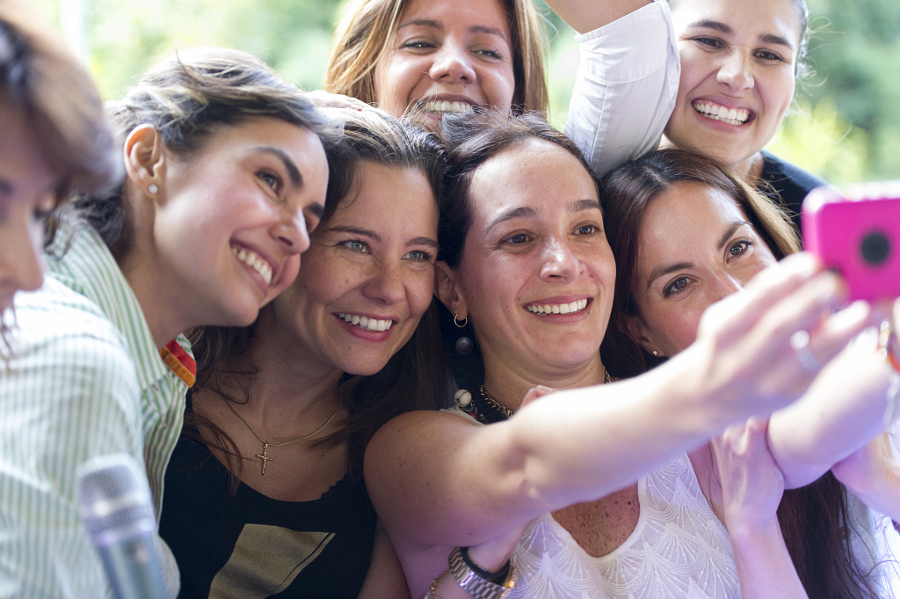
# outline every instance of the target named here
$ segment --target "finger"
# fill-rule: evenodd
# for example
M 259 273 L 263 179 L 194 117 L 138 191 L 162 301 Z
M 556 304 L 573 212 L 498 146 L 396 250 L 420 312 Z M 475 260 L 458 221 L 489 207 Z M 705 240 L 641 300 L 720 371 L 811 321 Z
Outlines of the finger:
M 817 275 L 796 289 L 794 293 L 773 305 L 762 315 L 748 337 L 748 351 L 764 353 L 768 347 L 769 358 L 780 362 L 785 361 L 795 366 L 799 365 L 807 374 L 816 374 L 826 362 L 832 358 L 843 345 L 835 349 L 833 344 L 823 343 L 821 348 L 822 354 L 813 354 L 813 359 L 804 359 L 800 348 L 790 341 L 797 331 L 817 330 L 825 318 L 831 315 L 832 311 L 842 303 L 846 289 L 844 283 L 833 273 L 825 272 Z M 830 332 L 836 341 L 839 337 L 840 330 Z M 811 348 L 801 350 L 811 352 Z
M 704 315 L 704 320 L 720 320 L 724 332 L 740 335 L 744 333 L 760 318 L 775 305 L 791 295 L 805 283 L 821 272 L 822 267 L 818 260 L 810 254 L 798 253 L 789 257 L 757 274 L 748 284 L 742 293 L 734 294 L 711 306 Z
M 810 349 L 819 361 L 828 362 L 844 349 L 850 341 L 866 328 L 877 325 L 884 320 L 884 310 L 870 305 L 863 301 L 858 301 L 826 318 L 821 323 L 816 329 L 811 332 Z
M 542 385 L 539 385 L 529 390 L 526 394 L 520 406 L 520 409 L 532 401 L 549 394 L 553 393 L 556 390 Z

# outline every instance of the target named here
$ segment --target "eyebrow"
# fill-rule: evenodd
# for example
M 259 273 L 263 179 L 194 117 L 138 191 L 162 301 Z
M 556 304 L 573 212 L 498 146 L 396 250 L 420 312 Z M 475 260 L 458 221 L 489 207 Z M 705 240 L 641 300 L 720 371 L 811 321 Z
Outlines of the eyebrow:
M 537 216 L 537 211 L 530 207 L 520 207 L 508 211 L 502 214 L 489 225 L 485 232 L 485 238 L 492 228 L 504 222 L 517 218 L 533 218 Z M 596 210 L 601 211 L 599 200 L 593 199 L 580 199 L 572 202 L 569 207 L 569 212 L 573 213 L 588 210 Z
M 303 178 L 300 171 L 290 156 L 286 152 L 279 148 L 271 146 L 261 146 L 254 148 L 254 151 L 273 155 L 280 159 L 288 173 L 291 182 L 294 187 L 299 188 L 303 187 Z
M 693 23 L 688 26 L 690 28 L 706 28 L 715 30 L 727 35 L 734 35 L 734 29 L 725 23 L 709 19 L 705 19 Z M 785 38 L 781 36 L 773 34 L 762 34 L 758 39 L 762 42 L 768 44 L 773 44 L 785 46 L 793 51 L 794 47 L 792 43 Z
M 647 288 L 649 290 L 655 280 L 659 278 L 677 271 L 693 268 L 695 265 L 691 262 L 680 262 L 658 267 L 651 272 L 648 279 Z M 728 241 L 741 226 L 748 225 L 749 227 L 749 222 L 742 220 L 732 222 L 728 228 L 720 238 L 717 249 L 721 250 L 726 245 Z
M 397 31 L 408 26 L 418 26 L 430 28 L 443 31 L 444 27 L 442 23 L 438 21 L 429 19 L 411 19 L 398 26 Z M 480 33 L 497 36 L 509 43 L 506 35 L 500 29 L 481 25 L 475 25 L 467 29 L 471 33 Z
M 324 233 L 339 232 L 348 233 L 365 237 L 377 242 L 381 242 L 383 238 L 375 232 L 370 230 L 349 226 L 336 226 L 327 228 L 323 231 Z M 418 245 L 424 245 L 438 249 L 438 243 L 435 239 L 425 236 L 421 236 L 410 240 L 405 245 L 406 247 Z
M 366 237 L 378 242 L 382 241 L 381 237 L 373 231 L 356 227 L 348 226 L 342 226 L 338 225 L 338 226 L 329 227 L 323 231 L 324 233 L 339 232 L 348 233 L 361 236 Z
M 438 250 L 438 243 L 435 239 L 427 237 L 421 236 L 413 239 L 406 243 L 406 246 L 424 245 Z

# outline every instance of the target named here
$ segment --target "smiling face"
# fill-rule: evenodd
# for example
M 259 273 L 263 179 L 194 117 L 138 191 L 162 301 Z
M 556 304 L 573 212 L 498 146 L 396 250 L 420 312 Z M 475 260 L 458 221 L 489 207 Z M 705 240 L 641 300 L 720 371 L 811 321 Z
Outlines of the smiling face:
M 380 106 L 395 116 L 401 116 L 411 107 L 418 106 L 437 121 L 443 112 L 468 112 L 472 106 L 493 107 L 505 112 L 510 109 L 515 90 L 511 37 L 505 10 L 497 0 L 414 0 L 407 4 L 400 18 L 395 37 L 388 51 L 379 61 L 375 69 L 375 94 Z
M 308 230 L 313 229 L 322 215 L 328 175 L 325 153 L 318 137 L 307 129 L 275 119 L 259 118 L 219 129 L 196 155 L 184 160 L 172 156 L 168 162 L 165 181 L 159 193 L 153 230 L 154 242 L 152 267 L 164 285 L 168 310 L 182 310 L 189 325 L 249 325 L 256 317 L 260 307 L 275 297 L 293 281 L 299 268 L 299 254 L 309 246 Z
M 378 372 L 409 339 L 432 300 L 437 238 L 438 209 L 428 180 L 421 171 L 363 161 L 357 166 L 353 191 L 313 236 L 311 248 L 303 255 L 303 267 L 295 283 L 273 302 L 272 308 L 263 312 L 260 336 L 276 336 L 284 342 L 283 347 L 304 364 L 319 364 L 353 374 L 370 375 Z
M 0 100 L 0 171 L 0 316 L 11 304 L 16 290 L 36 290 L 44 280 L 41 257 L 42 228 L 39 219 L 40 213 L 51 209 L 55 202 L 54 189 L 58 181 L 45 162 L 32 132 L 28 130 L 28 119 L 24 113 Z
M 501 151 L 478 168 L 471 181 L 469 196 L 473 209 L 473 221 L 467 235 L 462 260 L 453 275 L 459 302 L 450 309 L 459 312 L 460 319 L 468 315 L 489 370 L 493 361 L 504 361 L 513 371 L 536 373 L 577 368 L 599 360 L 599 347 L 608 323 L 614 291 L 615 263 L 605 236 L 596 188 L 589 174 L 575 157 L 553 143 L 532 138 Z
M 633 292 L 640 314 L 630 318 L 628 326 L 633 338 L 649 352 L 657 350 L 661 356 L 673 356 L 688 346 L 695 340 L 701 316 L 709 305 L 741 289 L 757 273 L 776 262 L 775 257 L 759 236 L 735 201 L 720 190 L 700 183 L 679 182 L 657 197 L 648 207 L 641 224 L 636 282 Z
M 749 172 L 751 160 L 774 136 L 793 98 L 797 57 L 800 40 L 800 15 L 792 0 L 678 0 L 672 11 L 682 68 L 676 105 L 665 131 L 666 138 L 673 145 L 708 155 L 745 173 Z

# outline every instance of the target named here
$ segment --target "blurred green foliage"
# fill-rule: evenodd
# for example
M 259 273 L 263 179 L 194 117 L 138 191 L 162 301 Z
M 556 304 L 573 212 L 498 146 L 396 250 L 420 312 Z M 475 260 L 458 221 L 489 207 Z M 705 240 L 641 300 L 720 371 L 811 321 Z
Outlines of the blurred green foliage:
M 776 153 L 836 183 L 875 178 L 900 178 L 900 13 L 898 0 L 865 0 L 859 3 L 842 0 L 809 0 L 813 33 L 808 61 L 816 72 L 799 86 L 794 107 L 771 148 Z M 333 28 L 342 7 L 338 0 L 67 0 L 32 0 L 52 19 L 59 21 L 60 3 L 80 1 L 83 6 L 87 61 L 106 97 L 119 97 L 147 66 L 176 49 L 202 45 L 228 46 L 250 51 L 276 67 L 283 76 L 309 90 L 319 86 Z M 547 15 L 549 36 L 548 73 L 551 98 L 551 122 L 560 127 L 564 124 L 579 52 L 572 32 L 539 0 L 540 9 Z

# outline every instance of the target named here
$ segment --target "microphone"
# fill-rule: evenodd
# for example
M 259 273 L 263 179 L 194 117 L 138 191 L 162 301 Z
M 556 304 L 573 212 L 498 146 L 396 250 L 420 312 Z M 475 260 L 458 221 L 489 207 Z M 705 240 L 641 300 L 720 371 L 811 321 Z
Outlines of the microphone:
M 142 469 L 130 454 L 121 453 L 98 456 L 83 463 L 77 468 L 77 497 L 82 521 L 101 558 L 116 599 L 166 599 L 161 562 L 155 536 L 156 520 L 148 482 Z

